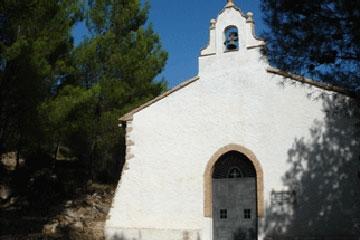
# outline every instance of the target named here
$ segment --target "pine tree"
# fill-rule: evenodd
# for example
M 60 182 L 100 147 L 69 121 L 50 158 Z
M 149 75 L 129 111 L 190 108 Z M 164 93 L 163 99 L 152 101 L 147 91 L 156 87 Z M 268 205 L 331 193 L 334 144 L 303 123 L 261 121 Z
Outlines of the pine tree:
M 40 146 L 41 132 L 39 124 L 40 118 L 37 107 L 50 95 L 50 90 L 58 78 L 69 72 L 68 57 L 72 46 L 71 29 L 78 18 L 78 7 L 73 1 L 39 0 L 24 0 L 20 1 L 10 0 L 2 0 L 0 4 L 0 151 L 12 151 L 23 152 L 32 151 Z
M 266 35 L 268 49 L 267 49 L 270 62 L 283 70 L 291 71 L 299 74 L 309 76 L 322 81 L 341 86 L 360 93 L 360 1 L 336 0 L 319 0 L 315 1 L 309 0 L 264 0 L 262 4 L 265 15 L 264 19 L 270 28 L 270 30 Z
M 143 6 L 139 0 L 96 0 L 86 2 L 85 9 L 86 22 L 91 36 L 78 46 L 73 55 L 73 59 L 76 70 L 72 77 L 65 80 L 59 89 L 58 96 L 43 107 L 44 112 L 48 112 L 53 126 L 58 126 L 58 139 L 73 155 L 87 166 L 89 177 L 102 180 L 107 180 L 118 177 L 116 173 L 120 169 L 119 164 L 122 160 L 123 130 L 118 127 L 118 119 L 121 115 L 142 103 L 160 94 L 166 88 L 165 81 L 154 81 L 155 77 L 161 72 L 167 59 L 167 53 L 162 50 L 159 37 L 146 22 L 148 17 L 149 6 L 147 1 Z

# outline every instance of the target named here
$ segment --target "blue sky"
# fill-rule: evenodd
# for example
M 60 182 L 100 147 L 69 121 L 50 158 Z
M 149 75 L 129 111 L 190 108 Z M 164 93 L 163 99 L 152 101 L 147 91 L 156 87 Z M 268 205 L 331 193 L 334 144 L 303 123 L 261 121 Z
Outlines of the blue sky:
M 169 53 L 169 58 L 162 74 L 157 78 L 164 78 L 168 83 L 169 88 L 174 86 L 185 80 L 186 80 L 198 74 L 198 58 L 201 48 L 205 46 L 208 42 L 209 28 L 209 23 L 211 18 L 216 18 L 221 9 L 225 6 L 227 0 L 150 0 L 151 6 L 149 20 L 155 30 L 160 36 L 163 48 Z M 254 13 L 257 35 L 260 35 L 266 27 L 263 22 L 263 18 L 260 6 L 260 0 L 235 0 L 235 2 L 241 9 L 245 13 L 250 11 Z M 86 30 L 82 24 L 80 24 L 74 28 L 75 42 L 80 42 L 86 34 Z

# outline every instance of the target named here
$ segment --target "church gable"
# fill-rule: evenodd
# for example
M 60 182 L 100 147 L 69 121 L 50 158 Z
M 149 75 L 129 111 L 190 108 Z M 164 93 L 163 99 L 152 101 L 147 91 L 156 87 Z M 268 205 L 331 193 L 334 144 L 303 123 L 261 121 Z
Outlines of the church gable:
M 285 79 L 317 88 L 321 92 L 333 92 L 343 94 L 352 97 L 356 96 L 352 92 L 329 84 L 325 84 L 297 75 L 276 69 L 269 66 L 261 53 L 261 48 L 266 44 L 255 35 L 255 23 L 251 12 L 245 14 L 235 5 L 233 1 L 229 1 L 219 14 L 218 18 L 210 20 L 209 39 L 209 44 L 200 52 L 199 61 L 199 75 L 192 78 L 167 91 L 156 98 L 143 104 L 120 118 L 121 122 L 129 121 L 133 119 L 133 115 L 143 110 L 160 101 L 162 101 L 170 95 L 189 87 L 193 82 L 202 81 L 212 81 L 208 79 L 216 78 L 217 82 L 224 86 L 216 86 L 219 92 L 223 91 L 227 84 L 222 78 L 226 78 L 233 73 L 241 75 L 248 71 L 252 75 L 256 74 L 261 77 L 261 72 L 268 74 L 273 74 L 280 77 L 273 77 L 269 80 L 277 84 Z M 209 89 L 203 84 L 203 89 L 198 89 L 205 92 Z M 260 81 L 266 81 L 267 77 L 264 74 Z M 255 77 L 254 84 L 258 84 Z M 176 105 L 171 107 L 176 109 Z

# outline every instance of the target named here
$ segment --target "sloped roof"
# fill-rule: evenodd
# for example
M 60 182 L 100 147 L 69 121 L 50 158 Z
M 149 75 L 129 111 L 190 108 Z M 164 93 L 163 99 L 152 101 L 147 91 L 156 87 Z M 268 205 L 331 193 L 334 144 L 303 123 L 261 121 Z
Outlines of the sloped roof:
M 323 82 L 315 81 L 311 79 L 305 78 L 304 76 L 298 75 L 271 67 L 267 67 L 267 72 L 283 76 L 285 78 L 286 78 L 297 81 L 302 83 L 311 85 L 323 90 L 339 93 L 346 95 L 353 98 L 359 98 L 359 95 L 354 92 L 335 85 L 329 84 Z
M 282 76 L 285 78 L 289 79 L 306 84 L 311 85 L 323 90 L 334 92 L 346 95 L 353 98 L 360 99 L 360 96 L 354 92 L 334 85 L 312 80 L 304 77 L 304 76 L 294 74 L 284 71 L 272 67 L 268 67 L 266 72 Z M 145 103 L 122 116 L 119 120 L 122 122 L 125 122 L 133 120 L 133 115 L 138 112 L 165 98 L 171 94 L 180 90 L 184 88 L 194 82 L 198 81 L 201 78 L 198 76 L 196 76 L 184 82 L 167 91 L 155 98 Z
M 195 76 L 195 77 L 183 82 L 171 89 L 167 91 L 155 98 L 143 104 L 122 116 L 119 120 L 123 122 L 130 121 L 133 119 L 133 115 L 138 112 L 148 107 L 154 103 L 159 101 L 165 98 L 171 94 L 180 90 L 184 88 L 194 82 L 200 79 L 199 76 Z

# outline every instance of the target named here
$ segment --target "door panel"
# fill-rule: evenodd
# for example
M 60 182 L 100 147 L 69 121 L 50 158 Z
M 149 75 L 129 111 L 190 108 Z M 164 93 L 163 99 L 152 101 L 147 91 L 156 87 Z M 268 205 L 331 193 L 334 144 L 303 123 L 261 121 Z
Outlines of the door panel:
M 213 232 L 214 240 L 253 240 L 257 238 L 256 233 L 257 222 L 256 205 L 256 180 L 252 177 L 247 178 L 219 179 L 213 179 Z M 226 218 L 224 218 L 224 210 L 226 210 Z M 221 212 L 223 213 L 221 217 Z

